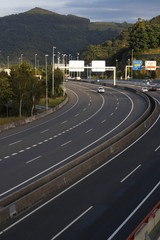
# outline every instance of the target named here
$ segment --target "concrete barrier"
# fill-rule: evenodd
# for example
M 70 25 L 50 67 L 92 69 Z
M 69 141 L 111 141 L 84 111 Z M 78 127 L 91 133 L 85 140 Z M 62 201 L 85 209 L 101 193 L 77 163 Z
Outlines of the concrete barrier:
M 152 99 L 150 99 L 151 104 L 149 104 L 149 107 L 142 117 L 132 125 L 108 141 L 107 141 L 88 153 L 80 157 L 40 179 L 5 198 L 0 201 L 0 223 L 4 222 L 16 215 L 31 207 L 42 200 L 49 196 L 53 196 L 57 194 L 61 191 L 75 182 L 90 172 L 110 159 L 139 137 L 142 134 L 152 125 L 157 118 L 159 114 L 159 105 Z

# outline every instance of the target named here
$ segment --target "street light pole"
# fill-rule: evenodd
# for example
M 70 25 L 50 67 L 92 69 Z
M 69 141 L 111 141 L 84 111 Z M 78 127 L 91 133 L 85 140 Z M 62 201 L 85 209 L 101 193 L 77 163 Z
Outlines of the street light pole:
M 46 110 L 48 110 L 48 85 L 47 72 L 47 59 L 48 55 L 45 55 L 46 71 Z
M 128 63 L 129 69 L 128 70 L 128 74 L 127 78 L 130 79 L 130 59 L 128 59 Z
M 62 63 L 64 67 L 63 72 L 63 97 L 65 94 L 64 89 L 65 89 L 64 85 L 65 71 L 65 58 L 66 54 L 62 54 Z
M 21 61 L 21 65 L 23 61 L 23 54 L 21 54 L 21 59 L 20 57 Z
M 9 56 L 7 56 L 7 69 L 9 69 Z
M 134 49 L 132 49 L 132 73 L 131 71 L 132 75 L 132 80 L 133 78 L 133 55 Z
M 116 59 L 116 76 L 117 78 L 118 66 L 118 59 Z
M 54 95 L 54 49 L 55 49 L 57 48 L 53 46 L 53 53 L 52 66 L 52 95 Z
M 57 59 L 58 66 L 59 68 L 60 60 L 60 52 L 58 52 Z
M 77 62 L 79 59 L 79 53 L 77 53 Z M 79 76 L 79 72 L 77 70 L 77 80 Z
M 36 53 L 35 56 L 35 77 L 36 75 L 37 63 L 36 59 L 37 55 Z

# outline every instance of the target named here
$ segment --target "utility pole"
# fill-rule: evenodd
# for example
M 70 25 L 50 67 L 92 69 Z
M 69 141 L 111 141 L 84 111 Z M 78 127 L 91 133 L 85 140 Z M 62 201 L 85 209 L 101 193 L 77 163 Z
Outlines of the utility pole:
M 54 49 L 57 48 L 53 46 L 53 53 L 52 66 L 52 95 L 54 95 L 54 64 L 55 66 L 54 61 Z
M 48 76 L 47 71 L 47 59 L 48 55 L 45 55 L 46 71 L 46 110 L 48 110 L 48 81 L 47 76 L 48 78 L 47 74 Z

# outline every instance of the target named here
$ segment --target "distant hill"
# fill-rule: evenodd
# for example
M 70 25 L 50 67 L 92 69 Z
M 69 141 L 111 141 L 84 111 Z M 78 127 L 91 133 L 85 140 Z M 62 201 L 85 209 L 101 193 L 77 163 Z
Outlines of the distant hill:
M 0 41 L 0 64 L 7 62 L 7 56 L 9 56 L 10 62 L 18 63 L 20 55 L 23 54 L 23 60 L 34 62 L 34 57 L 37 53 L 37 57 L 40 61 L 40 64 L 44 63 L 44 54 L 49 54 L 51 60 L 52 54 L 52 50 L 53 46 L 56 46 L 56 51 L 62 53 L 67 54 L 71 54 L 76 56 L 77 52 L 80 52 L 88 46 L 88 45 L 101 43 L 107 40 L 112 39 L 118 35 L 123 29 L 128 28 L 132 24 L 122 23 L 92 22 L 88 19 L 71 15 L 62 15 L 46 10 L 39 8 L 34 8 L 27 12 L 8 16 L 0 18 L 0 30 L 1 34 Z
M 151 19 L 150 22 L 152 24 L 160 24 L 160 15 L 158 16 L 157 16 Z

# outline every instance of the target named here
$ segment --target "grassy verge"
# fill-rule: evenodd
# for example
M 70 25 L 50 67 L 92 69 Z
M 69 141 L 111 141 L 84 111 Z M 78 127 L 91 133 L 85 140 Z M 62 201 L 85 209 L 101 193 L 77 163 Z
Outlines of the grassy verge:
M 64 101 L 65 97 L 61 96 L 63 97 L 58 97 L 54 99 L 53 98 L 49 98 L 48 101 L 48 106 L 50 107 L 54 107 L 58 105 L 59 104 Z M 43 99 L 40 99 L 39 105 L 45 106 L 46 103 L 45 98 L 41 98 Z
M 21 118 L 19 117 L 10 117 L 6 118 L 8 117 L 4 118 L 6 117 L 2 118 L 0 116 L 0 125 L 10 124 L 10 123 L 21 120 L 25 119 L 27 117 L 22 116 Z M 50 107 L 54 107 L 58 105 L 59 104 L 64 101 L 65 97 L 61 96 L 63 97 L 58 97 L 54 99 L 53 98 L 49 98 L 48 106 Z M 45 104 L 45 98 L 42 98 L 39 103 L 39 105 L 45 106 L 46 102 Z
M 10 123 L 21 120 L 25 119 L 25 117 L 20 117 L 22 118 L 18 117 L 14 117 L 2 118 L 0 116 L 0 125 L 10 124 Z

